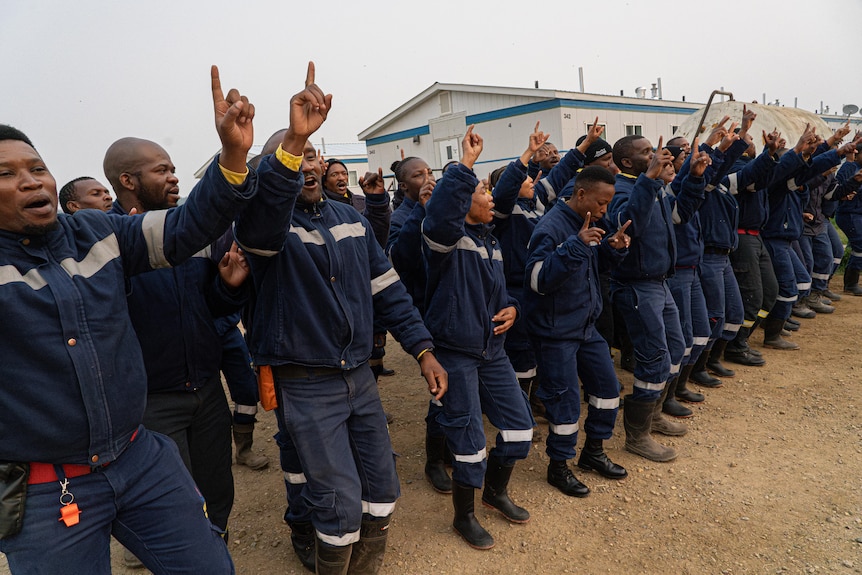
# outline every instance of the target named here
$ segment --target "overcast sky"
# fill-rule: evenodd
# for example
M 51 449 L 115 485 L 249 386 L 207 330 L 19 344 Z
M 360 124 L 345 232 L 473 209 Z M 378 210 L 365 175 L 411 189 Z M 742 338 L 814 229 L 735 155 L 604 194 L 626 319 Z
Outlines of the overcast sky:
M 578 90 L 578 67 L 584 67 L 586 92 L 634 95 L 635 86 L 647 86 L 661 76 L 665 99 L 704 102 L 712 90 L 723 86 L 741 100 L 776 100 L 814 112 L 822 101 L 834 111 L 846 104 L 862 105 L 862 76 L 858 69 L 862 0 L 722 0 L 714 2 L 624 0 L 534 2 L 442 0 L 436 2 L 331 0 L 327 2 L 262 1 L 104 0 L 3 0 L 0 22 L 0 123 L 9 123 L 28 133 L 60 184 L 83 174 L 103 179 L 102 160 L 106 148 L 119 137 L 134 136 L 154 140 L 166 148 L 177 167 L 183 196 L 191 190 L 194 172 L 220 146 L 212 120 L 209 65 L 220 65 L 223 87 L 237 87 L 256 104 L 256 144 L 287 123 L 287 100 L 302 87 L 307 60 L 316 61 L 318 85 L 335 96 L 331 115 L 313 141 L 353 142 L 358 133 L 435 82 L 531 87 L 537 80 L 543 89 Z

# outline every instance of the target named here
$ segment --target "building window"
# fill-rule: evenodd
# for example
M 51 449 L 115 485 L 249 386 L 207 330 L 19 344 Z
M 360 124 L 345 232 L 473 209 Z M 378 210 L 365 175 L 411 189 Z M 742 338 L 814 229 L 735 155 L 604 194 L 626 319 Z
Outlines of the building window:
M 441 114 L 448 114 L 452 112 L 451 92 L 444 92 L 439 94 L 439 100 L 440 104 Z
M 357 173 L 356 171 L 349 171 L 348 174 L 349 181 L 348 184 L 350 186 L 355 186 L 358 184 Z
M 671 133 L 672 135 L 676 134 L 679 129 L 679 125 L 671 125 Z
M 632 135 L 641 136 L 642 134 L 642 125 L 625 125 L 626 136 L 634 136 Z

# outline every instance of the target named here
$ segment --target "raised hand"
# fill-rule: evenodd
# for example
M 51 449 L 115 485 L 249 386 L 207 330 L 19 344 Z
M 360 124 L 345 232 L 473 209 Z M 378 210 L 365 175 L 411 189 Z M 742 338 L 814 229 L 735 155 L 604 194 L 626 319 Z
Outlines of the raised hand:
M 740 126 L 740 134 L 741 136 L 749 131 L 753 123 L 757 116 L 757 114 L 751 110 L 747 109 L 747 105 L 743 104 L 743 115 L 742 120 Z
M 806 126 L 797 143 L 793 150 L 798 154 L 803 154 L 814 140 L 816 138 L 815 129 L 810 123 L 806 123 Z
M 851 131 L 848 120 L 845 125 L 836 130 L 832 136 L 827 139 L 827 143 L 829 144 L 830 148 L 835 145 L 841 142 Z
M 539 131 L 540 122 L 536 122 L 534 130 L 530 135 L 527 150 L 531 156 L 537 152 L 546 142 L 548 140 L 550 135 L 543 132 Z M 525 161 L 524 165 L 526 165 Z
M 782 147 L 780 143 L 782 139 L 781 137 L 781 133 L 777 131 L 777 128 L 774 128 L 774 130 L 768 134 L 763 130 L 763 141 L 765 146 L 769 149 L 770 155 L 774 155 Z
M 727 132 L 727 130 L 724 125 L 731 119 L 726 114 L 719 123 L 715 125 L 707 138 L 705 142 L 708 146 L 713 147 L 723 139 Z
M 244 282 L 250 273 L 250 269 L 244 254 L 239 248 L 236 242 L 233 242 L 229 251 L 226 252 L 218 265 L 218 271 L 222 282 L 232 290 L 238 289 Z
M 737 122 L 733 122 L 730 127 L 725 133 L 721 141 L 718 146 L 718 149 L 723 152 L 726 152 L 734 142 L 740 139 L 740 135 L 736 133 Z
M 535 180 L 527 175 L 526 179 L 522 183 L 520 187 L 519 193 L 519 197 L 532 198 L 535 194 L 534 188 L 535 182 L 541 178 L 542 172 L 541 169 L 537 174 Z
M 431 197 L 436 184 L 435 182 L 427 182 L 420 188 L 418 202 L 424 207 L 428 201 Z
M 619 250 L 629 248 L 631 239 L 624 231 L 631 225 L 631 220 L 629 219 L 616 231 L 614 235 L 609 238 L 608 243 L 612 248 Z
M 497 314 L 492 317 L 492 321 L 500 325 L 495 326 L 493 331 L 496 336 L 504 333 L 510 329 L 514 323 L 517 317 L 517 311 L 515 307 L 511 306 L 501 309 Z
M 377 173 L 371 172 L 367 172 L 364 176 L 359 178 L 359 184 L 365 195 L 378 195 L 386 193 L 382 167 L 379 167 Z
M 663 137 L 660 136 L 656 150 L 645 173 L 646 176 L 652 179 L 657 179 L 659 177 L 666 166 L 673 163 L 673 157 L 670 151 L 663 147 Z
M 605 232 L 602 228 L 596 227 L 591 227 L 591 213 L 587 212 L 584 219 L 584 223 L 578 234 L 578 236 L 583 243 L 588 246 L 595 246 L 600 243 Z
M 211 85 L 216 129 L 222 144 L 222 150 L 219 160 L 220 165 L 230 171 L 242 173 L 246 172 L 246 164 L 247 154 L 253 143 L 254 137 L 253 130 L 254 106 L 235 89 L 230 89 L 226 98 L 223 93 L 217 66 L 213 65 L 211 69 Z
M 839 156 L 845 156 L 851 161 L 855 160 L 856 151 L 856 147 L 862 140 L 862 135 L 853 140 L 843 145 L 838 148 L 837 152 Z
M 304 90 L 293 96 L 290 101 L 290 109 L 289 113 L 290 123 L 281 146 L 285 151 L 295 156 L 300 156 L 309 137 L 320 128 L 326 119 L 331 108 L 332 94 L 325 94 L 315 83 L 315 67 L 313 62 L 309 62 Z
M 474 125 L 469 126 L 462 142 L 462 150 L 463 148 L 461 163 L 470 169 L 472 169 L 483 149 L 483 139 L 477 134 L 473 132 Z
M 582 154 L 586 154 L 587 151 L 592 144 L 601 138 L 605 127 L 598 125 L 599 118 L 597 116 L 594 121 L 594 123 L 589 129 L 585 139 L 577 148 Z
M 690 174 L 698 177 L 702 177 L 706 169 L 713 162 L 710 156 L 704 152 L 698 149 L 698 140 L 696 137 L 692 146 L 692 154 L 689 160 L 689 168 Z

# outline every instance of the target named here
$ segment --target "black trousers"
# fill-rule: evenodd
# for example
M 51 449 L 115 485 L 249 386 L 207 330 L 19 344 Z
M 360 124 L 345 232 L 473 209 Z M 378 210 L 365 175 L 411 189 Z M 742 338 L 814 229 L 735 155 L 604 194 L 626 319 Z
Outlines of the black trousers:
M 739 241 L 737 249 L 730 254 L 731 264 L 742 296 L 744 312 L 745 326 L 750 327 L 749 322 L 753 322 L 759 317 L 764 319 L 775 303 L 778 293 L 778 283 L 773 268 L 770 257 L 760 236 L 744 234 L 738 234 Z

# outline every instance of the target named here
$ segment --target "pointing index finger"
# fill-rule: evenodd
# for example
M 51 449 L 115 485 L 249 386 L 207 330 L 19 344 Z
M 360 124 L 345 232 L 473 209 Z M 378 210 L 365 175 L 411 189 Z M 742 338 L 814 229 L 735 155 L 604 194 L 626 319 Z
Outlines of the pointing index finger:
M 584 219 L 584 223 L 582 227 L 582 231 L 585 230 L 589 229 L 591 221 L 591 212 L 588 211 L 585 216 Z
M 619 228 L 617 233 L 619 234 L 623 234 L 633 221 L 629 219 Z
M 219 72 L 217 65 L 211 65 L 211 83 L 213 98 L 213 102 L 220 102 L 224 100 L 224 96 L 221 88 Z
M 315 83 L 315 66 L 313 61 L 309 61 L 307 71 L 307 76 L 305 82 L 305 88 Z

